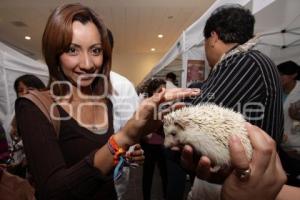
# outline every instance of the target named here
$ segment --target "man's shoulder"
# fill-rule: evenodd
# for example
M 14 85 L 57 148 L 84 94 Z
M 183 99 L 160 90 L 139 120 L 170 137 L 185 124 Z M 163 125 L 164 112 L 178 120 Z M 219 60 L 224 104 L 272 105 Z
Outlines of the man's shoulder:
M 271 62 L 271 60 L 267 55 L 260 51 L 255 49 L 251 50 L 250 50 L 246 52 L 246 56 L 247 55 L 251 58 L 252 58 L 257 62 L 266 62 L 266 61 L 274 63 L 273 62 L 272 60 Z
M 239 67 L 244 66 L 248 68 L 250 67 L 255 68 L 259 67 L 260 68 L 262 66 L 274 68 L 275 65 L 273 61 L 266 55 L 260 51 L 258 50 L 252 49 L 245 52 L 243 52 L 237 55 L 238 56 L 234 59 L 232 59 L 233 64 L 238 64 Z M 247 63 L 247 65 L 243 65 L 243 63 Z

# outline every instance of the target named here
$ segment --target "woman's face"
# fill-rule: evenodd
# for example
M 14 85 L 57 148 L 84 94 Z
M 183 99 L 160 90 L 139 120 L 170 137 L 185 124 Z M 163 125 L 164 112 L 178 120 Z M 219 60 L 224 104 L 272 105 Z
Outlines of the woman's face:
M 72 41 L 69 47 L 60 57 L 60 62 L 61 68 L 65 76 L 72 82 L 76 85 L 81 87 L 85 87 L 90 86 L 93 81 L 94 81 L 95 77 L 99 72 L 101 68 L 103 61 L 103 50 L 101 42 L 101 36 L 97 28 L 94 23 L 90 22 L 83 24 L 78 21 L 73 21 L 73 30 Z
M 22 82 L 19 82 L 17 89 L 17 97 L 20 97 L 28 93 L 29 88 Z

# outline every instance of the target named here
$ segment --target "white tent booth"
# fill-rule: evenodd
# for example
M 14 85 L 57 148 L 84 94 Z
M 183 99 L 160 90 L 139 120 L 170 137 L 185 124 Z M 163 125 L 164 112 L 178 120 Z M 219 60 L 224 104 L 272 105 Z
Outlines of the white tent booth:
M 203 43 L 204 39 L 203 34 L 203 29 L 206 21 L 212 12 L 219 7 L 226 4 L 239 4 L 251 10 L 254 15 L 256 20 L 255 27 L 255 34 L 261 35 L 258 44 L 254 47 L 260 50 L 273 59 L 273 61 L 277 64 L 283 61 L 290 60 L 300 63 L 300 0 L 217 0 L 201 17 L 185 30 L 169 51 L 166 54 L 144 79 L 143 82 L 154 77 L 164 77 L 165 74 L 171 71 L 180 76 L 179 86 L 186 87 L 189 78 L 188 75 L 188 66 L 192 60 L 203 60 L 205 64 L 202 74 L 205 79 L 209 73 L 209 68 L 205 61 L 205 55 L 203 47 Z
M 35 75 L 41 79 L 46 85 L 48 81 L 48 70 L 46 65 L 32 59 L 20 53 L 1 42 L 0 43 L 0 102 L 0 119 L 3 124 L 6 131 L 6 133 L 9 128 L 9 124 L 14 114 L 14 104 L 16 96 L 14 89 L 14 81 L 20 76 L 26 74 L 31 74 Z

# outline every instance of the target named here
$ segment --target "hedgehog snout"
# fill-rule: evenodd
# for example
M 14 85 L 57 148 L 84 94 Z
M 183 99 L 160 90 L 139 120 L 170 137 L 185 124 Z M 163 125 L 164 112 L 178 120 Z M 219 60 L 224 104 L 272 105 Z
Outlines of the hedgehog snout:
M 175 146 L 179 144 L 177 140 L 176 142 L 176 139 L 171 135 L 166 135 L 164 142 L 164 146 L 167 148 L 169 148 Z
M 165 126 L 164 128 L 165 138 L 164 142 L 164 146 L 168 148 L 175 146 L 179 144 L 178 139 L 176 139 L 177 134 L 178 130 L 172 125 L 168 126 Z

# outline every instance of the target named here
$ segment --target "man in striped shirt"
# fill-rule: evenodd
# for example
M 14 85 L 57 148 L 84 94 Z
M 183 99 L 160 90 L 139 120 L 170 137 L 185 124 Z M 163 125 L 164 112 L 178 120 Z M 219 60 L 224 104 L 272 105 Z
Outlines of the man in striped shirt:
M 280 83 L 279 74 L 275 65 L 267 56 L 258 51 L 251 49 L 254 44 L 252 40 L 255 20 L 253 15 L 249 11 L 241 7 L 226 6 L 215 10 L 207 21 L 204 29 L 206 57 L 211 68 L 211 72 L 208 78 L 201 87 L 203 93 L 192 101 L 193 104 L 212 102 L 222 106 L 231 108 L 243 114 L 246 120 L 266 131 L 280 145 L 283 132 L 282 90 Z
M 251 49 L 255 43 L 253 37 L 255 19 L 251 12 L 239 6 L 223 6 L 214 11 L 207 21 L 204 29 L 206 58 L 211 68 L 210 77 L 201 85 L 202 94 L 194 99 L 191 104 L 198 104 L 210 102 L 226 107 L 231 108 L 243 114 L 246 120 L 255 125 L 261 128 L 271 136 L 279 145 L 281 141 L 283 130 L 282 89 L 280 83 L 279 74 L 275 65 L 269 58 L 260 52 Z M 239 182 L 236 178 L 235 183 L 229 185 L 230 197 L 226 197 L 226 193 L 223 193 L 222 199 L 238 199 L 255 196 L 260 197 L 264 197 L 264 192 L 274 189 L 278 192 L 279 190 L 263 182 L 270 178 L 267 174 L 263 177 L 252 174 L 249 167 L 263 169 L 261 166 L 255 166 L 258 162 L 250 162 L 247 167 L 244 162 L 236 163 L 244 167 L 236 170 L 251 173 L 251 181 L 257 182 L 256 189 L 246 189 L 252 182 Z M 182 164 L 190 170 L 196 172 L 198 177 L 213 181 L 213 175 L 210 171 L 210 161 L 202 157 L 196 164 L 193 158 L 193 151 L 191 147 L 185 146 L 182 152 Z M 189 195 L 192 200 L 194 196 L 199 197 L 199 194 L 205 195 L 201 199 L 211 199 L 220 197 L 221 186 L 215 185 L 210 185 L 206 182 L 197 179 Z M 259 156 L 263 156 L 265 162 L 269 162 L 267 166 L 271 165 L 266 156 L 262 154 L 256 154 L 255 160 Z M 272 176 L 276 176 L 275 172 Z M 260 192 L 257 188 L 261 188 Z

